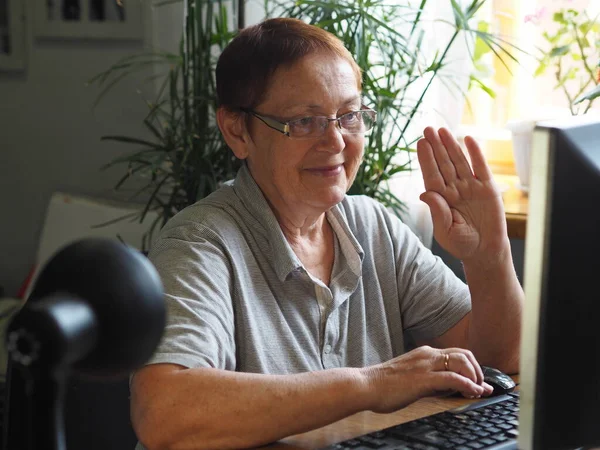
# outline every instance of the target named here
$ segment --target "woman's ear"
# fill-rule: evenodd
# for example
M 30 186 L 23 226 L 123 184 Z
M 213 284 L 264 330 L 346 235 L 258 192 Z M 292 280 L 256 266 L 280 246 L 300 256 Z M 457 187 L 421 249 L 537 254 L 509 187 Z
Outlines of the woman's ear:
M 216 117 L 218 125 L 222 133 L 227 144 L 232 150 L 235 156 L 240 159 L 246 159 L 248 155 L 248 147 L 251 143 L 249 136 L 246 130 L 245 120 L 245 116 L 242 112 L 234 111 L 222 106 L 217 109 Z

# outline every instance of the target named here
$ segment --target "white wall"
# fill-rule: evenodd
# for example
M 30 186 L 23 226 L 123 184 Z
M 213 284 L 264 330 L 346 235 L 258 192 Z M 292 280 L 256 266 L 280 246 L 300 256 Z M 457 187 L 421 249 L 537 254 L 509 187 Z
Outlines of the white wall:
M 125 135 L 146 137 L 141 122 L 147 111 L 144 99 L 153 99 L 152 85 L 143 85 L 142 81 L 149 73 L 122 80 L 104 99 L 96 109 L 91 108 L 100 88 L 85 86 L 86 81 L 123 57 L 154 48 L 161 50 L 177 51 L 181 32 L 182 3 L 152 8 L 153 1 L 141 1 L 144 6 L 145 38 L 143 42 L 109 41 L 51 41 L 34 39 L 31 32 L 32 6 L 42 0 L 27 0 L 26 33 L 27 69 L 21 73 L 0 73 L 0 284 L 6 296 L 14 296 L 34 263 L 46 207 L 53 191 L 60 191 L 109 199 L 125 200 L 126 194 L 113 192 L 112 187 L 125 171 L 125 166 L 102 172 L 99 167 L 134 147 L 99 140 L 104 135 Z M 263 0 L 246 0 L 247 25 L 257 23 L 263 16 Z
M 142 51 L 150 42 L 151 30 L 150 21 L 146 20 L 146 42 L 102 41 L 42 41 L 33 39 L 31 31 L 31 3 L 28 9 L 26 28 L 27 69 L 20 73 L 0 73 L 0 283 L 7 296 L 15 295 L 34 261 L 46 206 L 52 192 L 58 190 L 107 198 L 124 198 L 111 190 L 125 168 L 100 172 L 100 166 L 132 147 L 99 141 L 101 136 L 109 134 L 122 134 L 145 136 L 141 121 L 147 110 L 142 98 L 152 93 L 149 85 L 139 94 L 141 77 L 121 81 L 96 109 L 92 111 L 92 105 L 99 91 L 98 87 L 85 87 L 86 81 L 122 57 Z

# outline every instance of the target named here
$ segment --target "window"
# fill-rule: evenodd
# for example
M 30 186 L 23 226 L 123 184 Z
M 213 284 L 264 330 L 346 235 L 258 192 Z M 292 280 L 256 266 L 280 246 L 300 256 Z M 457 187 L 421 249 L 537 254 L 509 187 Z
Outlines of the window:
M 471 89 L 463 116 L 460 134 L 472 134 L 483 143 L 488 161 L 495 173 L 515 173 L 512 152 L 511 134 L 506 127 L 508 121 L 518 119 L 531 119 L 536 120 L 570 114 L 568 110 L 568 103 L 563 93 L 554 89 L 556 81 L 552 70 L 547 70 L 543 76 L 537 77 L 533 76 L 538 65 L 535 55 L 539 53 L 539 48 L 549 48 L 542 36 L 543 30 L 552 30 L 552 13 L 562 7 L 572 8 L 578 11 L 585 11 L 592 17 L 600 12 L 600 7 L 595 0 L 540 0 L 528 2 L 517 0 L 489 0 L 486 11 L 482 11 L 482 19 L 488 22 L 493 32 L 502 36 L 506 36 L 509 41 L 516 44 L 524 53 L 518 50 L 514 51 L 518 64 L 508 58 L 504 58 L 508 68 L 491 53 L 485 55 L 486 61 L 492 70 L 490 76 L 483 81 L 496 92 L 496 98 L 492 99 L 480 89 Z M 536 20 L 525 20 L 532 15 L 537 15 Z M 600 57 L 596 51 L 594 66 Z

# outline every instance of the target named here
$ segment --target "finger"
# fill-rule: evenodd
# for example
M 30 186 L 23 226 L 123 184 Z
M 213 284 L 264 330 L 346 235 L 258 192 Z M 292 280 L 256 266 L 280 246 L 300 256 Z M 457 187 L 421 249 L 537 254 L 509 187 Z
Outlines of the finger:
M 475 383 L 482 384 L 478 382 L 476 370 L 471 360 L 464 354 L 460 352 L 442 352 L 443 362 L 443 370 L 457 373 L 470 379 Z
M 465 144 L 467 148 L 471 161 L 474 175 L 481 181 L 488 181 L 492 179 L 492 174 L 490 169 L 486 161 L 482 151 L 477 142 L 470 135 L 465 138 Z
M 431 127 L 427 127 L 424 131 L 424 137 L 430 144 L 433 150 L 434 156 L 439 169 L 445 181 L 446 185 L 451 184 L 456 181 L 457 177 L 456 169 L 449 155 L 446 147 L 442 141 L 438 133 Z
M 484 391 L 483 395 L 486 396 L 491 395 L 493 392 L 493 387 L 487 383 L 485 382 L 484 382 L 480 385 L 483 387 Z
M 450 355 L 449 353 L 440 352 L 440 356 L 441 356 L 443 360 L 443 365 L 441 369 L 440 367 L 440 371 L 450 371 L 449 363 L 449 359 Z
M 459 392 L 464 396 L 468 398 L 473 398 L 480 397 L 486 393 L 485 389 L 468 378 L 454 372 L 448 371 L 441 372 L 434 372 L 433 382 L 435 385 L 435 391 L 439 392 L 450 391 L 455 391 Z
M 477 381 L 476 382 L 481 385 L 484 383 L 483 379 L 484 377 L 483 372 L 480 365 L 476 359 L 472 352 L 468 351 L 465 354 L 470 360 L 474 367 L 476 372 L 477 377 Z
M 445 186 L 445 182 L 435 159 L 433 149 L 430 144 L 426 139 L 420 139 L 417 143 L 417 155 L 423 178 L 425 189 L 430 190 L 441 191 Z
M 448 152 L 448 154 L 453 163 L 459 179 L 469 179 L 473 178 L 473 173 L 470 165 L 460 145 L 450 131 L 445 128 L 441 128 L 439 131 L 439 135 Z
M 443 230 L 449 230 L 453 223 L 453 214 L 447 202 L 441 195 L 436 192 L 428 190 L 420 195 L 420 200 L 427 204 L 430 209 L 431 214 L 434 227 L 434 229 Z
M 458 357 L 463 358 L 463 362 L 467 363 L 470 367 L 469 371 L 473 374 L 473 381 L 480 385 L 483 383 L 483 372 L 478 362 L 473 354 L 470 350 L 459 348 L 447 348 L 442 351 L 444 352 L 453 355 L 453 357 Z
M 448 362 L 449 370 L 471 379 L 475 383 L 480 384 L 478 382 L 476 370 L 472 362 L 462 353 L 449 353 L 449 360 Z

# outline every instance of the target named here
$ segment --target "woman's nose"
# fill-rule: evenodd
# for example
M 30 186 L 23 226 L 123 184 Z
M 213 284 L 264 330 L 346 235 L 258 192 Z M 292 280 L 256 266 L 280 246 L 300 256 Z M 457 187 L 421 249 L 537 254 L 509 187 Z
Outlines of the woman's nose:
M 321 140 L 320 145 L 323 150 L 332 152 L 333 153 L 338 153 L 342 151 L 345 147 L 345 143 L 344 138 L 340 124 L 338 120 L 333 120 L 329 122 Z

